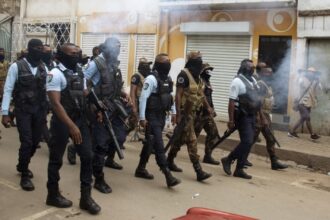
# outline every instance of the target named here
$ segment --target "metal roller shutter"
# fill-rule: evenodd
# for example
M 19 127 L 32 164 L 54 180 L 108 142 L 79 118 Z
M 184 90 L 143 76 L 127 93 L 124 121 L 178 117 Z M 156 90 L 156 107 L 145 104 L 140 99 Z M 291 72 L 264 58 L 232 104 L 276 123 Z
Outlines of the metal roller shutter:
M 200 50 L 203 56 L 203 61 L 208 63 L 214 67 L 213 75 L 211 78 L 211 82 L 214 90 L 213 95 L 213 99 L 218 119 L 223 120 L 228 120 L 228 97 L 230 84 L 236 74 L 242 60 L 250 57 L 250 36 L 217 36 L 195 35 L 187 35 L 187 53 L 192 50 Z
M 140 58 L 145 57 L 148 61 L 152 61 L 153 63 L 155 56 L 156 36 L 157 35 L 150 35 L 152 34 L 144 35 L 140 34 L 136 36 L 136 41 L 135 66 L 134 70 L 137 71 L 139 60 Z
M 81 38 L 81 47 L 83 51 L 83 54 L 87 54 L 89 56 L 93 55 L 92 54 L 92 48 L 104 42 L 107 37 L 114 36 L 118 38 L 121 43 L 121 49 L 120 54 L 118 59 L 120 60 L 120 68 L 122 72 L 124 83 L 125 88 L 127 84 L 128 60 L 129 52 L 129 35 L 127 34 L 112 34 L 102 33 L 98 34 L 90 33 L 82 33 Z

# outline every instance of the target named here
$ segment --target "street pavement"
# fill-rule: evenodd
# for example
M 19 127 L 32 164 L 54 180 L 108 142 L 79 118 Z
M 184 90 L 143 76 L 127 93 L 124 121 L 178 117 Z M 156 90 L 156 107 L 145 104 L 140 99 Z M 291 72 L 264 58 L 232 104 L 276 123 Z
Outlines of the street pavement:
M 48 151 L 47 146 L 43 143 L 41 147 L 37 152 L 31 163 L 31 169 L 34 173 L 34 182 L 36 190 L 28 193 L 19 188 L 19 177 L 15 168 L 17 161 L 17 152 L 19 144 L 17 131 L 14 127 L 9 129 L 2 129 L 0 144 L 0 153 L 1 157 L 0 164 L 0 219 L 11 220 L 23 219 L 29 220 L 85 219 L 138 220 L 166 220 L 181 216 L 191 207 L 205 207 L 263 219 L 300 220 L 309 219 L 325 220 L 330 218 L 329 206 L 330 202 L 330 176 L 317 172 L 302 168 L 291 162 L 289 168 L 283 171 L 274 171 L 270 169 L 270 160 L 264 157 L 253 154 L 248 158 L 255 165 L 246 171 L 253 176 L 253 180 L 245 180 L 238 178 L 226 176 L 220 166 L 202 164 L 204 170 L 214 175 L 204 183 L 197 182 L 185 147 L 180 151 L 176 162 L 185 171 L 181 173 L 174 173 L 174 175 L 182 180 L 181 184 L 172 189 L 167 189 L 164 178 L 155 162 L 154 156 L 151 157 L 148 166 L 149 171 L 155 175 L 155 180 L 146 180 L 135 178 L 134 173 L 138 161 L 141 148 L 141 142 L 126 142 L 125 160 L 119 162 L 125 167 L 122 171 L 105 168 L 106 179 L 114 190 L 111 194 L 105 195 L 93 190 L 93 197 L 102 207 L 101 213 L 95 217 L 79 209 L 79 159 L 77 165 L 69 165 L 65 157 L 61 173 L 61 180 L 60 185 L 63 195 L 72 200 L 74 204 L 72 208 L 64 209 L 55 208 L 45 205 L 47 173 Z M 215 150 L 214 157 L 218 159 L 229 153 L 220 148 Z M 203 157 L 203 146 L 199 145 L 199 154 Z

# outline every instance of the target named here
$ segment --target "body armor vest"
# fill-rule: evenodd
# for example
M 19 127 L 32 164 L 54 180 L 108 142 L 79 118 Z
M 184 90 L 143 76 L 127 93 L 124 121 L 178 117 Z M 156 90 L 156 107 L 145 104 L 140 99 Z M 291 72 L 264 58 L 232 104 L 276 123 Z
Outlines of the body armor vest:
M 140 97 L 143 86 L 143 85 L 145 78 L 141 73 L 137 72 L 136 75 L 138 75 L 140 77 L 140 81 L 137 87 L 137 98 L 139 98 Z
M 183 70 L 186 74 L 188 78 L 189 82 L 189 87 L 184 89 L 181 105 L 181 109 L 184 109 L 184 107 L 187 101 L 193 105 L 192 107 L 192 111 L 199 111 L 203 104 L 204 91 L 203 93 L 203 83 L 201 79 L 198 84 L 196 82 L 189 70 L 185 68 Z
M 272 110 L 274 97 L 273 96 L 272 88 L 267 85 L 264 81 L 260 80 L 259 79 L 258 83 L 260 86 L 264 86 L 266 89 L 266 93 L 263 97 L 262 107 L 261 108 L 263 112 L 267 113 L 271 113 Z
M 62 71 L 66 79 L 67 83 L 67 85 L 65 89 L 61 91 L 61 103 L 69 116 L 72 118 L 79 116 L 80 116 L 85 112 L 85 108 L 84 85 L 84 76 L 82 72 L 81 68 L 77 68 L 77 72 L 75 73 L 71 70 L 67 69 L 64 71 Z
M 246 115 L 254 114 L 260 110 L 262 103 L 262 97 L 260 96 L 259 89 L 258 85 L 255 83 L 254 82 L 252 86 L 249 82 L 245 77 L 240 74 L 240 75 L 237 76 L 244 84 L 246 88 L 246 93 L 238 96 L 239 98 L 239 109 Z
M 210 107 L 214 108 L 212 97 L 213 89 L 210 83 L 211 82 L 207 82 L 204 80 L 203 79 L 204 83 L 204 94 L 208 103 L 210 106 Z
M 155 71 L 151 74 L 156 77 L 157 83 L 157 92 L 151 94 L 147 101 L 147 110 L 160 111 L 168 111 L 170 110 L 172 105 L 173 105 L 173 98 L 171 94 L 173 90 L 173 82 L 170 76 L 169 76 L 164 80 L 160 78 L 159 74 Z
M 99 84 L 95 86 L 95 91 L 98 96 L 101 100 L 118 98 L 121 96 L 121 92 L 123 84 L 122 75 L 120 70 L 118 67 L 119 63 L 115 64 L 113 64 L 107 63 L 106 59 L 102 58 L 100 55 L 93 60 L 95 63 L 100 73 L 100 80 Z
M 33 105 L 46 105 L 47 101 L 46 96 L 46 82 L 47 72 L 43 63 L 39 64 L 37 68 L 37 72 L 36 75 L 33 75 L 27 62 L 23 59 L 16 62 L 18 69 L 18 78 L 15 84 L 13 95 L 14 102 L 16 107 L 25 109 L 25 105 L 35 106 Z

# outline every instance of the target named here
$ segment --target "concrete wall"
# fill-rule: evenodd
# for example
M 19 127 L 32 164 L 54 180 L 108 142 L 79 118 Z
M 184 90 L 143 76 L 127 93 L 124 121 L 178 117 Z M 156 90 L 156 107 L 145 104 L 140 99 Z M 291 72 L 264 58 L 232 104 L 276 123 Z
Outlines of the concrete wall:
M 72 4 L 72 0 L 27 0 L 26 3 L 26 8 L 25 17 L 30 18 L 36 18 L 55 17 L 66 17 L 70 16 L 70 13 Z
M 299 0 L 298 3 L 298 11 L 322 10 L 325 10 L 330 9 L 330 1 L 328 0 Z

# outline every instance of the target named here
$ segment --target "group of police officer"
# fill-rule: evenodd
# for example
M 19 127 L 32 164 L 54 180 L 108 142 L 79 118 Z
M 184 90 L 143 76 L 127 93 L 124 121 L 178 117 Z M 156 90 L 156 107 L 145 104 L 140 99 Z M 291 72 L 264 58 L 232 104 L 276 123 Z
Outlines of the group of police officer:
M 127 120 L 133 127 L 139 126 L 145 130 L 145 136 L 138 166 L 135 171 L 135 177 L 152 180 L 154 176 L 145 169 L 151 153 L 154 152 L 157 164 L 165 176 L 167 188 L 180 184 L 180 180 L 173 176 L 171 172 L 182 172 L 182 169 L 175 164 L 174 160 L 182 145 L 186 143 L 189 156 L 196 174 L 197 181 L 203 181 L 213 176 L 202 169 L 197 151 L 197 139 L 203 128 L 207 132 L 203 162 L 215 165 L 221 164 L 211 156 L 215 143 L 220 137 L 214 118 L 215 114 L 212 98 L 213 89 L 210 82 L 213 67 L 203 62 L 201 52 L 191 51 L 187 56 L 187 61 L 184 68 L 177 77 L 175 99 L 173 100 L 173 82 L 169 74 L 172 65 L 167 54 L 163 53 L 157 55 L 153 64 L 144 58 L 140 59 L 137 73 L 132 76 L 131 81 L 130 96 L 124 91 L 122 75 L 119 66 L 120 41 L 116 37 L 110 37 L 93 52 L 93 58 L 83 69 L 81 65 L 81 49 L 74 44 L 66 43 L 57 49 L 56 63 L 50 58 L 50 48 L 37 39 L 33 39 L 28 42 L 28 52 L 26 57 L 13 63 L 8 70 L 2 104 L 2 124 L 6 127 L 10 126 L 11 119 L 8 114 L 11 98 L 14 102 L 17 126 L 21 143 L 17 167 L 17 171 L 21 173 L 20 184 L 23 190 L 30 191 L 35 190 L 32 182 L 33 174 L 28 165 L 41 139 L 42 133 L 45 129 L 47 112 L 50 104 L 53 113 L 50 124 L 50 136 L 47 140 L 49 151 L 48 176 L 47 186 L 48 192 L 46 205 L 64 208 L 72 206 L 72 202 L 60 194 L 59 184 L 60 176 L 59 171 L 63 163 L 63 156 L 70 137 L 73 143 L 68 150 L 70 160 L 77 153 L 81 159 L 80 171 L 81 191 L 80 208 L 97 215 L 101 209 L 91 196 L 91 189 L 94 175 L 94 188 L 103 193 L 111 193 L 112 189 L 105 180 L 103 168 L 106 156 L 108 166 L 117 169 L 123 168 L 114 161 L 117 144 L 122 149 L 127 136 L 132 129 L 127 129 Z M 234 176 L 248 179 L 252 177 L 242 170 L 249 163 L 247 159 L 251 146 L 256 142 L 256 117 L 260 122 L 259 131 L 270 124 L 269 112 L 271 108 L 271 88 L 263 80 L 264 94 L 260 92 L 262 77 L 257 80 L 253 77 L 254 67 L 252 60 L 243 60 L 237 75 L 231 84 L 228 109 L 229 115 L 228 128 L 239 130 L 241 142 L 227 157 L 221 159 L 224 171 L 230 176 L 232 162 L 237 159 L 237 165 Z M 268 133 L 263 132 L 266 138 L 273 169 L 285 169 L 286 165 L 280 163 L 275 155 L 273 139 L 268 138 Z M 176 127 L 167 147 L 164 147 L 163 132 L 167 115 L 171 116 L 171 120 Z M 104 111 L 109 113 L 115 137 L 109 131 L 109 127 L 105 126 L 105 116 Z M 262 76 L 270 73 L 269 68 L 263 64 L 257 69 Z M 114 103 L 120 103 L 129 116 L 114 110 Z M 90 96 L 92 92 L 98 97 L 97 103 L 92 102 Z M 169 147 L 169 152 L 166 157 L 166 151 Z

